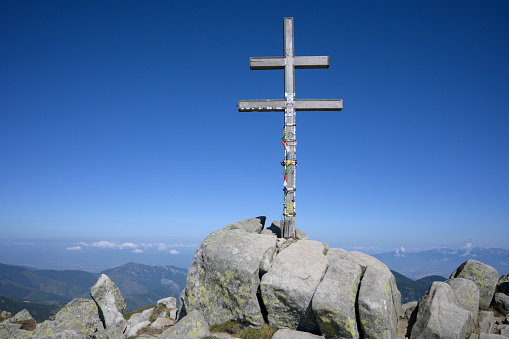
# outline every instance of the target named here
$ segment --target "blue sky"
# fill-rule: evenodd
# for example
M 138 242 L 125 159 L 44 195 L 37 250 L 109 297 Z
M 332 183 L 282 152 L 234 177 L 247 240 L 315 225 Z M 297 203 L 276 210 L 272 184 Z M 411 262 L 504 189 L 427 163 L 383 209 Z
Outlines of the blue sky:
M 281 218 L 283 197 L 281 172 L 283 115 L 279 113 L 238 113 L 237 99 L 283 99 L 283 71 L 250 71 L 249 57 L 283 55 L 283 17 L 294 17 L 296 55 L 330 55 L 331 64 L 328 70 L 296 70 L 296 99 L 342 98 L 345 102 L 343 112 L 303 112 L 298 114 L 297 226 L 311 237 L 333 246 L 379 253 L 403 246 L 409 251 L 439 246 L 485 246 L 509 248 L 507 233 L 509 222 L 509 62 L 509 3 L 504 1 L 325 1 L 317 2 L 295 1 L 224 2 L 194 1 L 4 1 L 0 3 L 0 237 L 0 262 L 51 267 L 89 267 L 95 255 L 119 258 L 111 266 L 132 260 L 149 264 L 179 263 L 179 256 L 191 257 L 195 247 L 212 231 L 239 220 L 265 214 L 269 221 Z

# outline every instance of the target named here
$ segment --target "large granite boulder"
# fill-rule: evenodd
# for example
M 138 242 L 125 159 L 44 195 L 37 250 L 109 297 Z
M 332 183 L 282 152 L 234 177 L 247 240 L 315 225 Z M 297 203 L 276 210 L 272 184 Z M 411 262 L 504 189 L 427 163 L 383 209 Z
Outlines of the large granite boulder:
M 260 284 L 260 276 L 269 270 L 271 264 L 276 254 L 276 237 L 272 235 L 250 233 L 240 229 L 223 229 L 212 233 L 197 248 L 188 272 L 186 287 L 182 295 L 182 301 L 178 318 L 195 310 L 200 310 L 210 325 L 219 324 L 232 320 L 254 327 L 261 327 L 264 322 L 257 294 Z
M 479 289 L 480 296 L 479 307 L 482 310 L 487 310 L 491 303 L 499 278 L 498 272 L 492 267 L 481 262 L 469 259 L 458 267 L 452 274 L 450 278 L 465 278 L 474 282 Z
M 158 338 L 161 339 L 194 338 L 204 338 L 210 336 L 209 325 L 200 311 L 194 310 L 188 314 L 177 323 L 162 333 Z
M 457 299 L 459 306 L 471 313 L 473 323 L 477 322 L 477 318 L 479 311 L 479 290 L 476 284 L 472 281 L 468 279 L 462 278 L 453 278 L 446 281 L 446 283 L 450 285 L 453 292 Z
M 410 339 L 447 338 L 455 338 L 464 339 L 471 330 L 472 321 L 470 312 L 460 307 L 456 297 L 450 285 L 446 283 L 436 281 L 422 298 L 419 302 L 416 321 L 411 330 Z
M 312 301 L 312 307 L 322 334 L 327 338 L 359 338 L 359 334 L 357 326 L 355 307 L 358 288 L 363 271 L 360 265 L 336 257 L 328 252 L 326 256 L 330 263 L 323 279 L 318 286 L 314 294 Z
M 95 302 L 92 300 L 78 298 L 73 300 L 61 309 L 55 316 L 55 320 L 51 321 L 49 320 L 37 325 L 37 328 L 30 334 L 30 338 L 91 338 L 95 332 L 102 331 L 104 327 L 99 315 L 99 310 Z
M 261 216 L 259 217 L 246 219 L 226 226 L 223 228 L 228 230 L 239 229 L 247 231 L 245 232 L 261 234 L 265 224 L 266 218 L 265 216 Z
M 267 310 L 269 323 L 272 327 L 295 329 L 310 332 L 318 332 L 319 330 L 312 308 L 311 301 L 314 293 L 324 275 L 329 263 L 325 255 L 326 245 L 310 240 L 301 240 L 291 244 L 278 254 L 269 271 L 261 279 L 261 293 L 263 302 Z
M 349 261 L 356 263 L 362 267 L 364 272 L 360 284 L 357 303 L 361 328 L 365 338 L 396 338 L 397 324 L 400 316 L 403 316 L 401 305 L 401 294 L 397 288 L 396 282 L 394 277 L 387 266 L 377 259 L 361 252 L 351 251 L 343 259 Z
M 98 305 L 104 318 L 105 326 L 106 328 L 115 327 L 120 331 L 124 330 L 126 322 L 122 315 L 127 305 L 120 291 L 107 275 L 101 274 L 97 282 L 92 286 L 90 294 L 92 298 Z

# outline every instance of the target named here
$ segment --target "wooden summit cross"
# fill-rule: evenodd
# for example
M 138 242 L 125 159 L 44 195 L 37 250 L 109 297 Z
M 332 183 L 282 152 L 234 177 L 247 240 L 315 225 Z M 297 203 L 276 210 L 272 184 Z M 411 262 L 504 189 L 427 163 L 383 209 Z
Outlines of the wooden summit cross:
M 250 70 L 284 69 L 285 99 L 281 100 L 238 100 L 238 108 L 239 112 L 256 112 L 260 111 L 275 112 L 284 112 L 284 134 L 282 138 L 282 143 L 284 147 L 284 161 L 280 164 L 284 165 L 284 206 L 283 210 L 284 218 L 284 224 L 281 231 L 284 238 L 295 237 L 295 193 L 296 189 L 295 176 L 297 164 L 296 155 L 296 111 L 341 111 L 343 107 L 342 99 L 301 100 L 295 100 L 295 69 L 329 68 L 329 56 L 294 56 L 294 39 L 293 18 L 284 18 L 284 57 L 250 57 Z

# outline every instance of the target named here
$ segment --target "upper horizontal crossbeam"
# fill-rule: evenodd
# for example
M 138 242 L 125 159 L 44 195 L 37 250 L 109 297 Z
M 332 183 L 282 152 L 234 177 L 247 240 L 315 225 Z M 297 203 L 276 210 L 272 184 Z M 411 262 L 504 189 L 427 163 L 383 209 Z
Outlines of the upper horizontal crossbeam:
M 293 64 L 295 69 L 328 69 L 330 62 L 330 56 L 298 56 L 293 58 Z M 286 57 L 250 57 L 250 70 L 255 70 L 284 69 L 287 63 Z

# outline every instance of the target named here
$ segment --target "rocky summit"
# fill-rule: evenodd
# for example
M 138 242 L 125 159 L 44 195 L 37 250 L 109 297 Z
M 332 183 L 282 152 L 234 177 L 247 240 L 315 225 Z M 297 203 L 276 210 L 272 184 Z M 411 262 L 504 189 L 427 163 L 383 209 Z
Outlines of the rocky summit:
M 181 293 L 179 319 L 189 313 L 199 311 L 210 326 L 235 321 L 247 327 L 259 328 L 265 323 L 278 329 L 286 329 L 334 338 L 396 338 L 398 318 L 402 315 L 401 298 L 394 277 L 386 265 L 375 258 L 359 252 L 331 248 L 326 244 L 311 240 L 301 231 L 297 232 L 299 239 L 279 239 L 279 223 L 275 222 L 264 230 L 265 217 L 246 220 L 230 225 L 209 235 L 197 249 L 188 272 L 186 289 Z
M 117 287 L 106 274 L 102 274 L 91 289 L 91 299 L 74 299 L 51 319 L 37 325 L 26 310 L 0 323 L 0 338 L 72 338 L 79 339 L 172 338 L 229 338 L 241 336 L 224 329 L 232 326 L 243 331 L 267 331 L 262 338 L 293 339 L 342 338 L 411 339 L 445 338 L 470 339 L 509 339 L 509 274 L 500 276 L 494 268 L 475 260 L 467 260 L 456 269 L 447 281 L 435 281 L 420 301 L 401 305 L 401 296 L 394 276 L 385 264 L 373 257 L 359 252 L 330 247 L 326 244 L 308 239 L 305 233 L 298 229 L 296 238 L 286 239 L 280 238 L 279 221 L 265 229 L 265 216 L 240 221 L 213 232 L 198 246 L 188 272 L 186 285 L 180 296 L 179 304 L 171 297 L 160 299 L 156 306 L 134 314 L 124 321 L 125 301 Z M 259 337 L 250 333 L 249 338 Z

